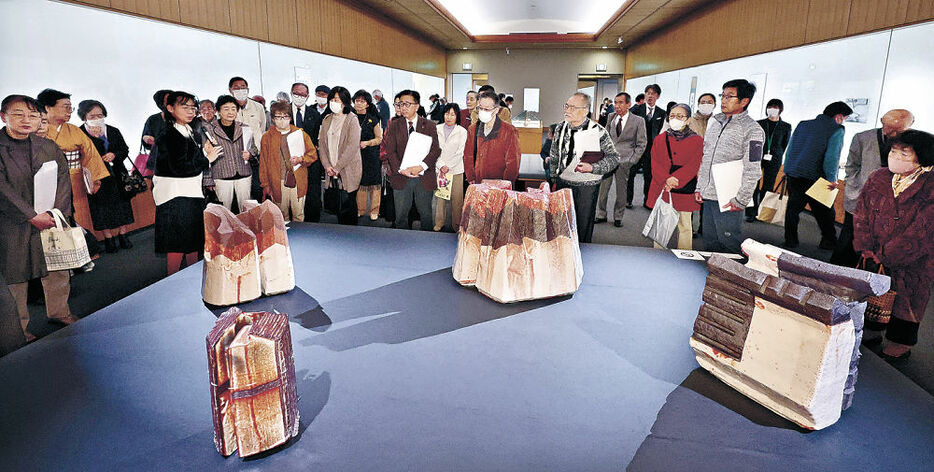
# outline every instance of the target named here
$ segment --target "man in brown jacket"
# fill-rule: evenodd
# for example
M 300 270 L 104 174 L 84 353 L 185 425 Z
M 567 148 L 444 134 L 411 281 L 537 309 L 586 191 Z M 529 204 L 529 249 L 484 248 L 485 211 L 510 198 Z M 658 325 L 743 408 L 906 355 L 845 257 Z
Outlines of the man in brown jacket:
M 393 190 L 396 220 L 395 227 L 408 229 L 408 215 L 414 201 L 419 217 L 421 231 L 430 231 L 433 227 L 433 217 L 431 203 L 433 192 L 437 187 L 435 164 L 441 152 L 435 123 L 417 115 L 420 97 L 417 91 L 405 90 L 399 93 L 401 118 L 391 120 L 384 135 L 382 146 L 381 160 L 388 165 L 388 177 Z M 402 169 L 401 165 L 411 133 L 420 133 L 428 136 L 433 140 L 429 152 L 419 165 Z
M 308 167 L 318 159 L 316 149 L 309 135 L 300 128 L 290 124 L 290 103 L 277 101 L 273 103 L 271 110 L 274 125 L 262 137 L 260 149 L 259 176 L 264 195 L 270 197 L 281 209 L 286 220 L 290 220 L 289 215 L 291 210 L 291 221 L 304 221 L 304 202 L 308 187 Z M 305 151 L 303 156 L 291 156 L 289 150 L 286 136 L 294 132 L 301 132 L 303 136 Z
M 470 126 L 464 153 L 465 174 L 468 184 L 475 184 L 487 179 L 510 180 L 514 185 L 519 173 L 521 154 L 517 131 L 515 127 L 498 116 L 499 105 L 498 98 L 494 93 L 486 91 L 481 93 L 478 105 L 478 122 Z

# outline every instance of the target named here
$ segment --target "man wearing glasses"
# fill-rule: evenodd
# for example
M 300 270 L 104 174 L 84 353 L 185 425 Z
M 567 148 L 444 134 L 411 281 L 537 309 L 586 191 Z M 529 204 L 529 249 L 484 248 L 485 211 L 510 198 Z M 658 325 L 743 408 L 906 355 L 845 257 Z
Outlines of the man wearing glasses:
M 514 184 L 519 172 L 521 154 L 517 130 L 510 123 L 503 121 L 499 114 L 499 99 L 494 92 L 484 91 L 480 95 L 477 107 L 478 115 L 478 122 L 470 126 L 463 156 L 465 173 L 468 184 L 476 184 L 485 179 L 508 180 Z
M 325 173 L 321 160 L 315 160 L 308 169 L 308 184 L 305 202 L 304 218 L 306 222 L 319 222 L 322 208 L 322 183 Z M 323 85 L 318 85 L 315 90 L 315 105 L 310 107 L 306 106 L 303 118 L 304 123 L 295 125 L 303 128 L 310 137 L 314 146 L 318 148 L 319 134 L 321 124 L 325 116 L 330 113 L 327 103 L 327 98 L 330 92 L 330 87 Z M 297 90 L 293 84 L 293 94 Z M 308 91 L 306 86 L 304 90 Z
M 576 216 L 576 223 L 579 242 L 591 242 L 600 183 L 604 175 L 614 171 L 619 164 L 620 157 L 608 132 L 599 124 L 588 118 L 588 113 L 591 108 L 591 100 L 589 95 L 579 92 L 572 95 L 567 101 L 564 107 L 565 121 L 556 127 L 550 156 L 547 160 L 552 176 L 557 176 L 557 188 L 571 188 L 573 197 Z
M 398 109 L 401 116 L 390 121 L 382 143 L 381 161 L 388 164 L 388 177 L 393 190 L 393 199 L 395 207 L 395 224 L 397 228 L 411 229 L 408 225 L 408 216 L 413 203 L 418 211 L 421 231 L 431 231 L 433 227 L 433 216 L 431 204 L 433 193 L 437 186 L 435 168 L 436 162 L 441 152 L 435 123 L 418 115 L 420 96 L 417 91 L 405 90 L 398 94 Z M 402 162 L 410 136 L 416 133 L 431 137 L 430 149 L 419 165 L 401 168 Z
M 661 131 L 665 123 L 667 111 L 656 105 L 661 93 L 661 87 L 657 84 L 650 84 L 644 88 L 644 103 L 636 105 L 630 110 L 633 115 L 643 118 L 645 124 L 647 144 L 641 157 L 630 171 L 627 188 L 627 203 L 626 208 L 631 208 L 634 196 L 634 182 L 635 176 L 641 167 L 643 176 L 643 192 L 644 198 L 643 207 L 649 209 L 646 201 L 651 181 L 651 150 L 654 139 Z
M 49 211 L 38 213 L 34 209 L 34 176 L 43 164 L 50 161 L 57 163 L 57 186 L 53 205 L 67 217 L 71 212 L 71 186 L 67 161 L 63 152 L 53 141 L 33 135 L 39 126 L 41 105 L 34 99 L 21 95 L 10 95 L 0 103 L 0 117 L 6 125 L 0 132 L 0 229 L 0 270 L 13 295 L 25 340 L 30 341 L 37 338 L 28 331 L 29 315 L 27 307 L 27 288 L 29 279 L 40 278 L 44 290 L 48 319 L 64 324 L 70 324 L 78 319 L 71 314 L 67 301 L 70 293 L 69 271 L 47 272 L 39 231 L 56 226 Z
M 760 162 L 763 154 L 764 133 L 761 127 L 747 112 L 747 108 L 756 91 L 755 85 L 744 79 L 736 79 L 725 82 L 721 96 L 721 112 L 709 120 L 704 140 L 704 153 L 696 184 L 695 200 L 702 205 L 704 226 L 703 239 L 706 251 L 741 254 L 743 210 L 749 203 L 762 175 Z M 712 170 L 713 165 L 742 160 L 742 167 L 738 175 L 729 176 L 739 180 L 740 186 L 737 194 L 724 203 L 718 202 L 717 183 L 713 177 Z

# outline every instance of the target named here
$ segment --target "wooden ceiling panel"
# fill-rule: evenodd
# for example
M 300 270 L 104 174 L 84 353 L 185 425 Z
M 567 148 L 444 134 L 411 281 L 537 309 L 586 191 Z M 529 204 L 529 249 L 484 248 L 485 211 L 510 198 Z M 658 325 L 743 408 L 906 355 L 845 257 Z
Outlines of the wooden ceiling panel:
M 846 32 L 847 36 L 881 29 L 894 24 L 903 24 L 907 16 L 909 0 L 852 0 Z
M 234 34 L 246 37 L 265 41 L 269 40 L 266 6 L 266 1 L 246 0 L 229 0 L 230 22 L 230 32 Z
M 934 1 L 928 0 L 909 0 L 906 22 L 919 22 L 934 19 Z
M 179 4 L 179 0 L 111 0 L 110 3 L 111 8 L 154 18 L 162 19 L 174 22 L 180 22 Z
M 295 47 L 300 47 L 302 42 L 299 35 L 298 26 L 298 5 L 297 0 L 267 0 L 266 4 L 269 41 Z
M 230 25 L 229 6 L 227 0 L 192 0 L 179 2 L 180 21 L 183 23 L 217 31 L 230 32 Z

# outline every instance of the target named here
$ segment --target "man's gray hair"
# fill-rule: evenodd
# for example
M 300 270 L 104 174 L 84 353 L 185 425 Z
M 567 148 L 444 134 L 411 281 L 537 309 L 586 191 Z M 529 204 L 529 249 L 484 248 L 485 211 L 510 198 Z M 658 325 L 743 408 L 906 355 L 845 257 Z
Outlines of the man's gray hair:
M 590 108 L 592 104 L 590 95 L 587 94 L 582 92 L 577 92 L 572 95 L 572 97 L 579 97 L 585 100 L 587 108 L 590 109 Z

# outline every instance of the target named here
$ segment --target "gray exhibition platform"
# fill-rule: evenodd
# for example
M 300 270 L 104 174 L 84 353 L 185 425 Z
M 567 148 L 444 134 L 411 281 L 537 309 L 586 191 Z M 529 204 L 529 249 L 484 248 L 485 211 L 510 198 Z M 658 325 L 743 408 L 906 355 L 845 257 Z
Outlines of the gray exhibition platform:
M 584 279 L 580 290 L 570 297 L 502 305 L 454 282 L 450 270 L 456 246 L 456 235 L 333 225 L 296 224 L 289 230 L 298 287 L 291 293 L 242 305 L 243 309 L 276 309 L 291 316 L 302 433 L 276 451 L 246 460 L 218 455 L 213 446 L 205 339 L 218 314 L 201 303 L 201 264 L 152 285 L 0 360 L 0 467 L 4 470 L 176 470 L 463 471 L 742 470 L 922 470 L 934 463 L 934 398 L 870 352 L 862 358 L 854 405 L 838 423 L 822 431 L 806 432 L 745 398 L 698 367 L 688 344 L 706 276 L 704 263 L 679 260 L 668 252 L 642 248 L 583 245 Z

